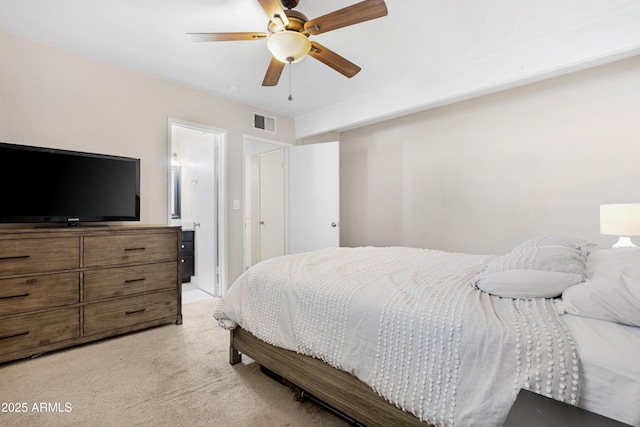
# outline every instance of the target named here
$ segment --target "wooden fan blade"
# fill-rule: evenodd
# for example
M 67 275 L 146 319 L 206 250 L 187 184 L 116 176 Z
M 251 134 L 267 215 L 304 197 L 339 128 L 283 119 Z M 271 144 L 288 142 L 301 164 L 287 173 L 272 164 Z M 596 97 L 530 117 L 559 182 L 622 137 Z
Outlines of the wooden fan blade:
M 258 0 L 258 1 L 268 16 L 271 22 L 273 22 L 276 24 L 282 24 L 283 28 L 287 26 L 289 21 L 278 0 Z
M 312 47 L 308 54 L 309 55 L 320 61 L 347 77 L 350 78 L 357 74 L 361 69 L 361 68 L 334 52 L 315 42 L 311 42 Z
M 276 86 L 278 82 L 284 68 L 285 64 L 277 60 L 276 58 L 272 57 L 263 81 L 261 86 Z
M 305 23 L 304 27 L 311 35 L 319 34 L 344 27 L 381 17 L 386 16 L 388 12 L 384 0 L 366 0 L 311 20 Z
M 187 33 L 190 37 L 192 42 L 205 42 L 228 41 L 236 41 L 265 39 L 269 36 L 265 33 L 255 32 L 235 32 L 233 33 Z

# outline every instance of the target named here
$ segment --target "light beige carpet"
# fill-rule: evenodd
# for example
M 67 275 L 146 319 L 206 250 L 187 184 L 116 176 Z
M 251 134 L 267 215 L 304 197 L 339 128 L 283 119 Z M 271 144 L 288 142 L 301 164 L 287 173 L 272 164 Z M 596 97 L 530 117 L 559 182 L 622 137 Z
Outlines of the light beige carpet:
M 15 409 L 16 404 L 26 403 L 26 413 L 0 412 L 0 426 L 346 426 L 344 421 L 310 402 L 295 402 L 288 388 L 261 373 L 258 365 L 245 357 L 242 364 L 232 366 L 228 364 L 228 332 L 218 327 L 212 315 L 218 299 L 211 299 L 183 305 L 183 325 L 168 325 L 15 362 L 0 365 L 0 401 L 4 410 Z M 40 408 L 56 412 L 39 412 Z

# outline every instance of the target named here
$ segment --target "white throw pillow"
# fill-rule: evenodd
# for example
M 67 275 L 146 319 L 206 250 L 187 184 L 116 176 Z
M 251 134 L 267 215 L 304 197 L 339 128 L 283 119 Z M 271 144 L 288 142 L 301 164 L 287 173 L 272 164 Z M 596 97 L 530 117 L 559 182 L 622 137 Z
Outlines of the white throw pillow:
M 477 277 L 474 283 L 477 288 L 493 295 L 502 297 L 527 299 L 536 298 L 551 298 L 560 296 L 564 289 L 581 282 L 585 279 L 585 263 L 588 253 L 596 245 L 582 239 L 570 237 L 552 236 L 540 236 L 528 240 L 515 247 L 508 253 L 492 260 L 483 271 Z
M 552 298 L 559 296 L 567 288 L 577 283 L 582 280 L 581 276 L 571 273 L 537 270 L 519 270 L 518 269 L 501 272 L 497 272 L 479 280 L 477 285 L 479 289 L 496 296 L 517 299 Z
M 640 248 L 629 247 L 593 251 L 589 254 L 586 264 L 586 282 L 567 288 L 562 295 L 562 301 L 558 303 L 560 309 L 572 314 L 634 326 L 640 326 Z

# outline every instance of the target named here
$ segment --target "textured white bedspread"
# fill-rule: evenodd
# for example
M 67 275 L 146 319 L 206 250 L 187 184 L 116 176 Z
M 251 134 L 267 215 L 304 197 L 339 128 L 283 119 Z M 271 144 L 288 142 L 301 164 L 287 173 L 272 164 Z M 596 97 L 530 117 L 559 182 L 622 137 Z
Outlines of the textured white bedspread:
M 579 396 L 579 370 L 577 354 L 572 340 L 549 300 L 515 300 L 493 297 L 474 288 L 471 284 L 474 277 L 493 257 L 400 247 L 388 248 L 333 248 L 305 254 L 296 254 L 267 260 L 251 268 L 236 281 L 220 304 L 214 315 L 223 327 L 232 328 L 237 324 L 268 343 L 322 359 L 333 366 L 353 374 L 397 406 L 436 426 L 498 426 L 502 424 L 518 390 L 523 387 L 575 404 Z
M 601 320 L 566 314 L 562 318 L 575 340 L 579 351 L 581 363 L 581 394 L 579 406 L 602 415 L 621 421 L 630 425 L 640 427 L 640 327 L 629 326 Z

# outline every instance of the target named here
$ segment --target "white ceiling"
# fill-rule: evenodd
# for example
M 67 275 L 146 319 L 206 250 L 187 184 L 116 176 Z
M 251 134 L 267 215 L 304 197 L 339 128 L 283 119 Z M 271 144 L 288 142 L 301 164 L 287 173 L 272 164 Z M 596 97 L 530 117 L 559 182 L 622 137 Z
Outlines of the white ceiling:
M 186 32 L 266 31 L 268 19 L 256 0 L 0 0 L 0 30 L 194 87 L 261 108 L 295 118 L 297 137 L 303 137 L 334 130 L 343 130 L 368 123 L 635 55 L 640 53 L 640 2 L 634 0 L 387 0 L 388 16 L 315 36 L 311 38 L 362 67 L 362 71 L 350 80 L 309 56 L 291 67 L 293 101 L 289 101 L 289 70 L 285 69 L 277 87 L 262 87 L 261 83 L 270 59 L 265 40 L 205 43 L 192 43 Z M 311 19 L 355 3 L 359 0 L 301 0 L 297 10 Z

